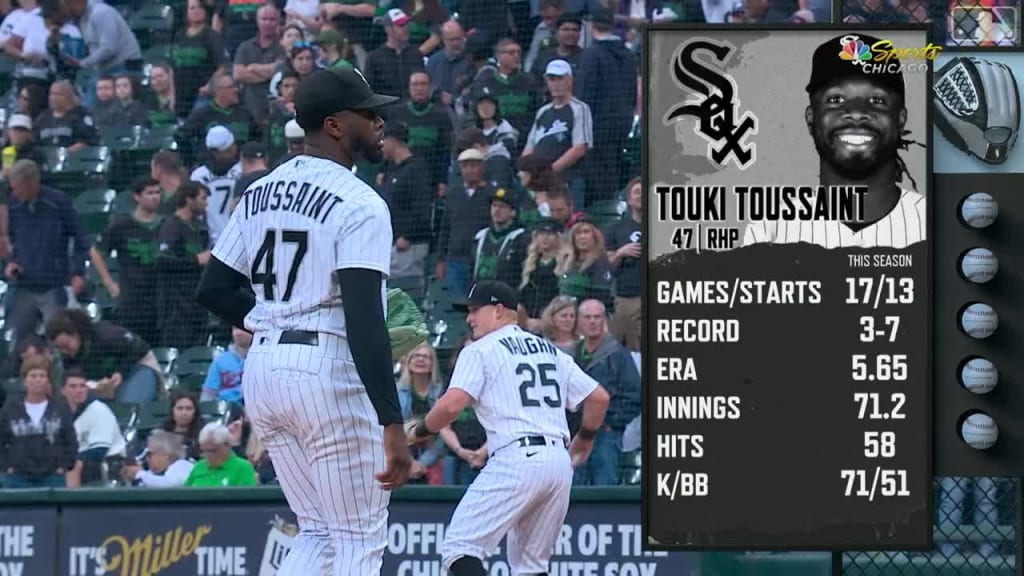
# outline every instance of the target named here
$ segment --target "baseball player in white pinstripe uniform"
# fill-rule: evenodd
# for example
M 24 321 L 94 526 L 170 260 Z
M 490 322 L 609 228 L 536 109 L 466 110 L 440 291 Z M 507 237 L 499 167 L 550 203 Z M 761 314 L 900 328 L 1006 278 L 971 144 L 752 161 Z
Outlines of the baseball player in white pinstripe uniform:
M 902 188 L 899 183 L 904 175 L 915 184 L 898 152 L 913 142 L 904 139 L 908 111 L 905 105 L 905 83 L 898 59 L 889 60 L 892 67 L 883 72 L 870 68 L 871 64 L 839 57 L 845 42 L 860 40 L 869 47 L 880 40 L 863 34 L 844 34 L 820 45 L 813 54 L 811 79 L 806 88 L 811 101 L 805 112 L 805 119 L 820 159 L 820 184 L 824 186 L 868 186 L 864 201 L 864 220 L 857 222 L 822 221 L 759 221 L 750 223 L 745 233 L 744 245 L 759 243 L 811 243 L 828 248 L 877 247 L 903 248 L 925 240 L 927 225 L 926 198 L 916 191 Z
M 214 313 L 255 335 L 246 359 L 243 395 L 254 430 L 267 447 L 282 488 L 301 528 L 278 574 L 282 576 L 379 576 L 386 543 L 389 491 L 405 483 L 411 462 L 393 376 L 390 343 L 386 326 L 386 278 L 389 271 L 392 237 L 389 211 L 377 193 L 354 175 L 350 167 L 360 158 L 379 163 L 383 124 L 376 111 L 396 98 L 375 95 L 361 74 L 351 69 L 338 68 L 316 72 L 302 82 L 295 95 L 296 116 L 306 133 L 305 153 L 291 158 L 246 188 L 212 253 L 212 258 L 197 291 L 197 298 Z
M 498 281 L 482 281 L 473 287 L 466 301 L 456 307 L 466 310 L 474 341 L 460 352 L 449 387 L 420 424 L 410 432 L 410 442 L 420 442 L 452 423 L 467 405 L 472 405 L 487 435 L 488 461 L 454 512 L 441 549 L 444 564 L 453 576 L 485 576 L 484 562 L 507 534 L 507 556 L 513 576 L 545 575 L 568 509 L 574 467 L 586 461 L 593 447 L 593 439 L 603 422 L 610 395 L 581 369 L 574 360 L 545 339 L 521 329 L 517 323 L 518 296 L 513 288 Z M 577 410 L 582 405 L 582 429 L 570 443 L 565 409 Z

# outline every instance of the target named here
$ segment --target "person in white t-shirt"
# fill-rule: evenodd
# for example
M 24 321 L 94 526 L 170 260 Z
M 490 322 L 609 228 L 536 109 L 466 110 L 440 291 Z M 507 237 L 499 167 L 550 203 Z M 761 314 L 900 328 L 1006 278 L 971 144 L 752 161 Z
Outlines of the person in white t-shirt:
M 182 487 L 189 476 L 195 463 L 185 457 L 185 447 L 179 435 L 163 430 L 154 430 L 148 438 L 146 455 L 148 470 L 143 470 L 140 466 L 133 464 L 125 467 L 122 471 L 122 476 L 126 482 L 134 482 L 137 486 L 159 488 Z
M 78 441 L 78 459 L 74 468 L 69 474 L 69 484 L 88 484 L 101 479 L 101 465 L 107 459 L 113 457 L 125 457 L 126 443 L 115 415 L 107 404 L 95 398 L 90 399 L 86 373 L 77 368 L 72 368 L 63 374 L 62 393 L 75 417 L 74 424 Z

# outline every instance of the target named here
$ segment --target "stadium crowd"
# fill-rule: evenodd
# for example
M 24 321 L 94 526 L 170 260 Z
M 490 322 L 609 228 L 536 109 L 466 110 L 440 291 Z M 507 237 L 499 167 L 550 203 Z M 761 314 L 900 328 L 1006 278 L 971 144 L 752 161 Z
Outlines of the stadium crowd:
M 357 165 L 355 173 L 375 187 L 391 207 L 394 233 L 391 282 L 420 300 L 435 335 L 395 364 L 400 400 L 405 417 L 423 416 L 441 393 L 466 337 L 465 322 L 448 307 L 477 279 L 498 278 L 521 290 L 521 323 L 567 351 L 612 394 L 612 405 L 591 459 L 574 480 L 583 486 L 639 482 L 641 188 L 639 184 L 639 113 L 641 29 L 649 22 L 828 22 L 831 2 L 823 0 L 371 0 L 275 0 L 269 3 L 213 0 L 0 0 L 0 60 L 3 202 L 0 208 L 5 384 L 0 394 L 0 473 L 4 487 L 127 485 L 152 487 L 274 484 L 273 464 L 246 422 L 241 382 L 251 335 L 213 320 L 191 298 L 212 246 L 245 187 L 302 148 L 303 132 L 294 120 L 294 89 L 317 68 L 357 67 L 377 91 L 403 99 L 385 112 L 384 165 Z M 467 484 L 486 463 L 485 435 L 468 409 L 435 443 L 415 454 L 414 483 Z M 852 0 L 843 7 L 847 22 L 929 19 L 910 2 Z M 965 496 L 962 489 L 942 514 L 959 524 Z M 989 495 L 993 486 L 980 483 L 974 490 Z M 975 506 L 985 520 L 993 513 Z

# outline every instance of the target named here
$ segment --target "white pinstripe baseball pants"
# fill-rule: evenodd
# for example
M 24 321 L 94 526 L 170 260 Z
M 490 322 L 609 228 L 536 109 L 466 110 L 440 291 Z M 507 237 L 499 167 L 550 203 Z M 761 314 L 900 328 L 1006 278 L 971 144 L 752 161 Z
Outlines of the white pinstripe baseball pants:
M 287 557 L 278 572 L 278 576 L 379 576 L 386 546 L 389 492 L 382 490 L 373 475 L 385 467 L 383 433 L 370 400 L 359 378 L 344 339 L 320 333 L 318 345 L 278 344 L 279 332 L 257 332 L 245 362 L 243 390 L 247 412 L 257 435 L 265 443 L 289 506 L 297 515 L 300 530 Z
M 513 576 L 535 575 L 548 572 L 548 564 L 564 522 L 570 501 L 573 470 L 568 452 L 560 440 L 549 440 L 547 445 L 520 447 L 516 443 L 497 450 L 468 489 L 454 512 L 441 548 L 442 559 L 446 569 L 461 556 L 471 556 L 486 560 L 495 550 L 507 533 L 507 557 Z

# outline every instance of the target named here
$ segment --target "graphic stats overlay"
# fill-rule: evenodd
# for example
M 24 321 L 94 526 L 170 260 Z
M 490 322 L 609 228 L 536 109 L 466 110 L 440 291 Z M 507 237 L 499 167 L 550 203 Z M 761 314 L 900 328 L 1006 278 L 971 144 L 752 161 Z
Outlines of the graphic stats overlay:
M 649 81 L 647 178 L 648 264 L 646 305 L 645 528 L 652 548 L 905 550 L 930 548 L 932 524 L 929 425 L 929 271 L 926 155 L 903 154 L 900 139 L 907 129 L 899 102 L 923 117 L 927 106 L 927 67 L 901 66 L 890 77 L 864 79 L 865 71 L 841 56 L 845 52 L 872 55 L 887 45 L 929 47 L 926 31 L 913 30 L 853 33 L 849 30 L 687 30 L 659 28 L 648 33 L 647 76 L 667 79 Z M 790 94 L 778 95 L 764 69 L 786 77 Z M 784 70 L 776 58 L 782 46 L 799 55 Z M 773 133 L 787 115 L 797 130 Z M 919 134 L 928 134 L 924 117 L 914 119 Z

